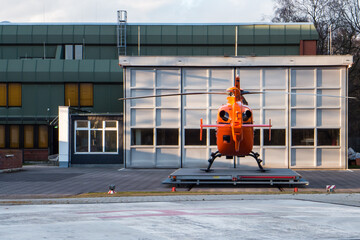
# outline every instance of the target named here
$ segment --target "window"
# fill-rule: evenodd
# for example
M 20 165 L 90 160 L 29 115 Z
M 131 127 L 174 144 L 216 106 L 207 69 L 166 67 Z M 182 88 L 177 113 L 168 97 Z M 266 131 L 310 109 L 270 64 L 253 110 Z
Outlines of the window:
M 78 84 L 76 83 L 66 83 L 65 86 L 65 105 L 68 106 L 77 106 L 79 105 L 78 96 Z
M 177 129 L 158 129 L 156 130 L 157 134 L 157 145 L 178 145 L 179 143 L 179 130 Z
M 81 45 L 65 45 L 65 58 L 66 60 L 70 60 L 77 59 L 75 60 L 83 59 L 83 46 Z
M 317 145 L 320 146 L 339 146 L 340 132 L 340 130 L 338 129 L 318 129 L 317 132 Z
M 260 144 L 260 129 L 254 129 L 254 144 L 255 146 L 259 146 Z
M 19 148 L 19 125 L 10 125 L 10 148 Z
M 65 45 L 65 59 L 69 60 L 74 59 L 73 52 L 74 52 L 73 49 L 73 45 Z
M 93 106 L 93 84 L 91 83 L 66 83 L 65 86 L 65 105 L 68 106 L 85 107 L 89 107 Z
M 269 141 L 269 129 L 264 129 L 264 145 L 273 146 L 285 146 L 285 137 L 286 139 L 285 133 L 285 129 L 271 129 L 271 141 Z
M 88 130 L 76 130 L 76 152 L 89 152 L 88 147 L 88 141 L 89 137 L 88 134 Z
M 131 129 L 131 145 L 153 145 L 153 137 L 154 133 L 153 129 Z
M 118 153 L 118 130 L 117 121 L 111 120 L 93 120 L 89 121 L 85 120 L 79 120 L 75 122 L 75 153 Z
M 0 148 L 5 148 L 5 125 L 0 125 Z
M 81 83 L 80 86 L 80 106 L 93 106 L 93 84 L 89 83 Z
M 34 127 L 31 125 L 25 125 L 24 128 L 24 148 L 34 148 Z
M 22 103 L 22 92 L 21 94 L 22 87 L 20 83 L 0 83 L 0 107 L 21 107 Z
M 292 129 L 292 146 L 314 146 L 314 129 Z
M 5 83 L 0 83 L 0 105 L 1 107 L 6 106 L 7 106 L 7 84 Z
M 205 129 L 203 129 L 202 134 L 202 141 L 200 141 L 200 129 L 185 129 L 185 145 L 195 146 L 200 145 L 206 145 L 207 133 Z
M 38 147 L 41 148 L 48 148 L 48 127 L 45 125 L 40 125 L 38 129 Z
M 210 145 L 217 145 L 216 130 L 214 129 L 210 129 Z

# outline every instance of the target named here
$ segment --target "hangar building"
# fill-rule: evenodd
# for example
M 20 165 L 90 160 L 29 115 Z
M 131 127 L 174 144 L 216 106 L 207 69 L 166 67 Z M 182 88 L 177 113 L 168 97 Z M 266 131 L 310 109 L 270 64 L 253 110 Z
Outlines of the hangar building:
M 352 62 L 352 56 L 269 56 L 265 57 L 120 57 L 120 64 L 125 68 L 125 97 L 131 97 L 178 93 L 224 91 L 234 85 L 235 76 L 240 76 L 240 87 L 246 90 L 265 93 L 246 95 L 246 99 L 253 110 L 255 124 L 267 124 L 270 118 L 272 122 L 272 140 L 269 142 L 269 129 L 255 129 L 254 150 L 259 152 L 265 167 L 276 168 L 328 168 L 342 169 L 347 168 L 347 99 L 329 96 L 347 96 L 347 71 Z M 217 151 L 215 129 L 204 129 L 205 141 L 199 141 L 200 125 L 199 120 L 204 118 L 204 124 L 216 124 L 218 107 L 226 103 L 226 97 L 222 95 L 193 95 L 129 100 L 125 102 L 125 125 L 124 130 L 126 167 L 206 167 L 210 153 Z M 233 162 L 224 156 L 214 162 L 215 167 L 233 167 Z M 252 157 L 236 159 L 236 166 L 251 165 L 257 166 Z
M 318 35 L 313 25 L 308 23 L 284 24 L 131 24 L 125 23 L 122 30 L 125 34 L 126 44 L 119 47 L 118 24 L 75 23 L 35 24 L 23 24 L 3 22 L 0 26 L 0 150 L 19 149 L 23 151 L 24 161 L 45 161 L 49 155 L 58 153 L 59 138 L 57 117 L 59 106 L 70 106 L 70 115 L 68 139 L 68 159 L 65 165 L 106 164 L 125 164 L 123 150 L 123 104 L 117 100 L 124 93 L 123 69 L 119 67 L 118 53 L 133 56 L 277 56 L 316 55 L 316 43 Z M 76 139 L 82 139 L 78 141 L 79 149 L 77 149 Z M 76 138 L 77 134 L 84 137 Z M 237 66 L 232 71 L 237 72 Z M 86 142 L 85 147 L 80 144 Z M 341 128 L 340 132 L 347 131 Z M 113 139 L 117 138 L 115 145 Z

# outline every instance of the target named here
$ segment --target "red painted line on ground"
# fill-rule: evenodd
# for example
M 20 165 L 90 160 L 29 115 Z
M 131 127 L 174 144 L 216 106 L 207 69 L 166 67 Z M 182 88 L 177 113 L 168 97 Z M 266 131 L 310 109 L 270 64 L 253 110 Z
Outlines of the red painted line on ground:
M 77 214 L 94 214 L 109 213 L 113 213 L 130 212 L 145 212 L 149 211 L 154 212 L 173 211 L 178 211 L 195 210 L 215 210 L 219 210 L 223 208 L 202 208 L 200 209 L 187 209 L 169 210 L 164 210 L 158 209 L 152 210 L 154 209 L 149 209 L 131 210 L 123 210 L 107 211 L 103 211 L 85 212 L 77 212 Z
M 275 178 L 282 179 L 294 179 L 297 177 L 293 176 L 290 177 L 286 176 L 242 176 L 239 178 L 254 179 L 263 179 L 261 178 L 268 179 L 277 179 Z
M 190 216 L 202 216 L 206 215 L 215 216 L 250 216 L 261 215 L 258 213 L 216 213 L 212 212 L 196 213 L 192 213 L 181 211 L 163 210 L 159 210 L 160 213 L 144 214 L 140 214 L 117 216 L 103 216 L 98 218 L 103 219 L 107 219 L 124 218 L 128 218 L 147 217 L 160 217 L 179 216 L 185 216 L 183 215 Z

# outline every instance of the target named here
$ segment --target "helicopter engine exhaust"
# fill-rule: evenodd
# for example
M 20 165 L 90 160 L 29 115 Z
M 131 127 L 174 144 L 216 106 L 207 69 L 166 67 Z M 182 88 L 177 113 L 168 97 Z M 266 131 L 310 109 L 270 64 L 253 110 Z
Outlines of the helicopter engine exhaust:
M 246 110 L 245 113 L 244 111 L 242 115 L 243 121 L 247 121 L 252 115 L 251 111 L 250 110 Z

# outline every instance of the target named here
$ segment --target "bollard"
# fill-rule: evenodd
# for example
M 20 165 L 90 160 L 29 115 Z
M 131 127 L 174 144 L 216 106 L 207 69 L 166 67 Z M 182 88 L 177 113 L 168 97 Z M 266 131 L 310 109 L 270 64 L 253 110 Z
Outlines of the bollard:
M 326 191 L 329 193 L 335 192 L 336 186 L 334 185 L 326 185 Z

